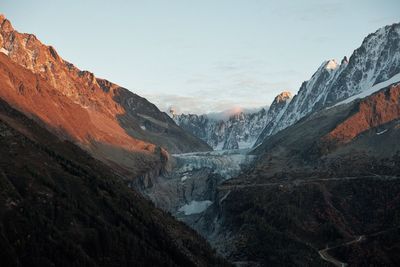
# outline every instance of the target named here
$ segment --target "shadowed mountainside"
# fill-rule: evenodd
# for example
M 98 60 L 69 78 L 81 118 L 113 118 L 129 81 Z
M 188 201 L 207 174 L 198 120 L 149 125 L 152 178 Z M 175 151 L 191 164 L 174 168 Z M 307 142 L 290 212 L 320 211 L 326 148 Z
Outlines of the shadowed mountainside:
M 61 140 L 33 121 L 0 100 L 0 253 L 2 266 L 162 266 L 220 266 L 226 265 L 223 260 L 216 257 L 206 242 L 193 231 L 156 208 L 148 201 L 126 186 L 121 179 L 109 168 L 67 140 Z

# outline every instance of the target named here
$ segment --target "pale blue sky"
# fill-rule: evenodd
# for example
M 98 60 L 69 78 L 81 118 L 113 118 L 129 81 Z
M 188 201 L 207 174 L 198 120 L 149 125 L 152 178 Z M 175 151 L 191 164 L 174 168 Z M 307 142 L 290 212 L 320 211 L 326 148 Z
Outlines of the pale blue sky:
M 10 19 L 17 30 L 36 34 L 44 43 L 55 46 L 60 55 L 80 68 L 92 71 L 99 77 L 105 78 L 144 96 L 164 110 L 173 104 L 179 111 L 200 113 L 224 110 L 235 106 L 256 107 L 270 104 L 276 94 L 284 90 L 297 92 L 303 80 L 307 80 L 324 60 L 334 58 L 340 61 L 344 55 L 350 56 L 353 50 L 359 46 L 366 35 L 385 25 L 400 21 L 400 0 L 373 0 L 338 1 L 310 0 L 306 1 L 286 0 L 272 1 L 250 0 L 192 0 L 126 1 L 118 0 L 108 1 L 82 0 L 78 1 L 38 0 L 2 0 L 0 11 Z

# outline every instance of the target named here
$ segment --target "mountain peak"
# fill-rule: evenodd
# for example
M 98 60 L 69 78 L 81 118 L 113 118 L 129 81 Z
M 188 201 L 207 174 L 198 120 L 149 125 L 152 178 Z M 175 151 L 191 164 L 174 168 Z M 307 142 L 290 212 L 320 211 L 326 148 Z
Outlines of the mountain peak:
M 276 96 L 273 102 L 276 103 L 287 102 L 285 101 L 289 99 L 293 97 L 292 96 L 291 92 L 287 91 L 284 91 L 282 92 Z
M 6 18 L 4 14 L 0 13 L 0 24 L 2 24 L 5 19 L 6 21 Z
M 14 27 L 13 29 L 11 22 L 6 18 L 4 14 L 0 14 L 0 25 L 1 31 L 7 32 L 11 32 L 14 31 Z
M 347 64 L 349 61 L 347 57 L 348 56 L 344 56 L 344 57 L 341 62 L 341 66 L 343 64 Z
M 400 73 L 400 56 L 399 52 L 400 36 L 400 24 L 393 24 L 381 28 L 375 32 L 370 34 L 365 38 L 360 47 L 355 50 L 349 59 L 345 56 L 339 65 L 334 59 L 323 62 L 310 79 L 302 84 L 297 94 L 290 103 L 284 113 L 275 113 L 276 117 L 262 136 L 263 137 L 273 134 L 295 123 L 305 116 L 311 113 L 319 110 L 367 90 L 376 84 L 386 81 Z
M 335 70 L 339 65 L 335 59 L 332 59 L 327 61 L 326 60 L 324 68 L 328 70 Z

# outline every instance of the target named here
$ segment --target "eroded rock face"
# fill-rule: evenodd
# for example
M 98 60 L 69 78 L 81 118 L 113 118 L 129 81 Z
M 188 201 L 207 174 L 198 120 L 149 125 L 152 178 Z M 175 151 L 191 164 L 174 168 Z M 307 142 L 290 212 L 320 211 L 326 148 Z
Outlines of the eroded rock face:
M 367 98 L 360 101 L 357 105 L 355 113 L 337 126 L 328 134 L 324 138 L 325 141 L 340 144 L 344 144 L 351 141 L 361 133 L 378 126 L 400 118 L 400 85 L 396 85 L 391 87 L 387 90 L 379 92 Z

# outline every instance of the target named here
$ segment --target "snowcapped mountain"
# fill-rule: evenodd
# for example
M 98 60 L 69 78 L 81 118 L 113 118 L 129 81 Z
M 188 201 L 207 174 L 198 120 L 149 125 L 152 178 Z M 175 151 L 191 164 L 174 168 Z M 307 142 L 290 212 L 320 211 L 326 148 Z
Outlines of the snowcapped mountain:
M 267 121 L 267 110 L 263 108 L 257 112 L 249 113 L 241 112 L 230 116 L 228 119 L 216 119 L 206 115 L 186 114 L 172 115 L 174 120 L 179 126 L 205 141 L 215 150 L 228 149 L 248 148 L 252 146 L 265 126 Z
M 250 136 L 250 127 L 261 128 L 260 133 L 262 130 L 262 120 L 265 116 L 266 112 L 265 109 L 261 109 L 259 112 L 251 114 L 241 112 L 232 116 L 225 120 L 221 119 L 217 119 L 204 115 L 188 114 L 174 115 L 173 119 L 179 126 L 195 135 L 208 143 L 214 150 L 229 149 L 234 149 L 248 147 L 252 145 L 251 141 L 257 139 Z
M 376 84 L 387 80 L 400 72 L 400 23 L 386 26 L 367 36 L 360 47 L 354 51 L 349 60 L 345 56 L 339 65 L 335 60 L 330 60 L 323 63 L 308 81 L 304 82 L 301 86 L 297 94 L 284 111 L 283 114 L 276 114 L 275 118 L 271 119 L 257 141 L 256 145 L 260 144 L 265 138 L 293 124 L 302 118 L 311 113 L 333 105 L 338 102 L 367 90 Z
M 232 115 L 227 119 L 215 119 L 206 115 L 184 114 L 178 115 L 172 114 L 174 120 L 179 126 L 205 141 L 216 150 L 227 149 L 239 149 L 252 147 L 267 124 L 270 124 L 272 118 L 276 118 L 282 115 L 291 98 L 290 92 L 283 92 L 276 97 L 269 109 L 263 108 L 256 112 L 250 113 L 242 112 Z

